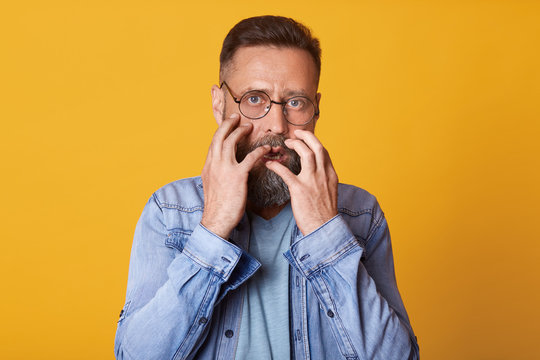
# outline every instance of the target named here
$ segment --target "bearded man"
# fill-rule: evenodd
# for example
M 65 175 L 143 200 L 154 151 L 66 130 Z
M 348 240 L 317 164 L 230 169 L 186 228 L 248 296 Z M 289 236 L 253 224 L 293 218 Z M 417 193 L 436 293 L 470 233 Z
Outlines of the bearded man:
M 365 190 L 339 183 L 328 153 L 313 132 L 320 115 L 318 86 L 321 64 L 319 42 L 305 26 L 291 19 L 277 16 L 262 16 L 242 20 L 226 35 L 220 57 L 220 86 L 212 86 L 212 108 L 218 126 L 211 143 L 201 177 L 179 180 L 156 191 L 147 204 L 137 225 L 132 249 L 126 300 L 118 325 L 115 348 L 118 359 L 418 359 L 418 346 L 396 284 L 388 225 L 376 199 Z

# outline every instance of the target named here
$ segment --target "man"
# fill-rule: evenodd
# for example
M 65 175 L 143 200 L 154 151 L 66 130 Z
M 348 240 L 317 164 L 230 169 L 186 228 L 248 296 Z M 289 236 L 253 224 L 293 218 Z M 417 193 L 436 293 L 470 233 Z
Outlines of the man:
M 389 233 L 385 218 L 374 197 L 357 187 L 340 184 L 327 152 L 313 133 L 319 114 L 320 95 L 317 91 L 320 69 L 320 45 L 306 27 L 289 18 L 266 16 L 243 20 L 230 31 L 224 42 L 220 58 L 220 86 L 212 86 L 212 107 L 218 126 L 211 143 L 201 177 L 179 180 L 160 189 L 149 199 L 137 226 L 132 250 L 126 301 L 119 320 L 115 348 L 117 359 L 418 359 L 418 347 L 396 285 Z

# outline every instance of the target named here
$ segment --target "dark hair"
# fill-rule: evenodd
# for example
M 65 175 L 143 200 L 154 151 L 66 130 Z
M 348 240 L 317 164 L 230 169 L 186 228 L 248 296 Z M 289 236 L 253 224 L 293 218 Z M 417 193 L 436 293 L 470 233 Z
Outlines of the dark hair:
M 224 40 L 220 56 L 220 76 L 223 76 L 223 71 L 232 59 L 235 53 L 239 48 L 249 46 L 262 46 L 266 45 L 271 46 L 296 48 L 306 50 L 312 57 L 316 66 L 317 74 L 317 83 L 320 75 L 321 63 L 321 52 L 319 40 L 311 35 L 311 30 L 304 25 L 290 18 L 279 16 L 272 16 L 268 15 L 264 16 L 253 17 L 245 19 L 236 24 L 229 32 Z

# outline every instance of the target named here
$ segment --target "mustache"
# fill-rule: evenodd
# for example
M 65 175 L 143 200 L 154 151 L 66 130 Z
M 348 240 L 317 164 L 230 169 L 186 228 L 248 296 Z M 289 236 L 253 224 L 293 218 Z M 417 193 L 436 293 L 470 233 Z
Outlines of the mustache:
M 286 146 L 284 140 L 285 142 L 285 137 L 282 135 L 268 135 L 264 137 L 259 139 L 254 143 L 251 145 L 249 150 L 251 151 L 257 148 L 258 147 L 265 145 L 269 145 L 272 147 L 276 147 L 280 146 L 285 152 L 289 152 L 290 153 L 295 151 L 291 149 Z
M 287 164 L 284 164 L 297 176 L 301 170 L 301 160 L 299 154 L 294 150 L 286 146 L 285 143 L 286 138 L 282 135 L 270 134 L 272 135 L 267 135 L 257 140 L 251 144 L 242 142 L 237 145 L 236 160 L 240 163 L 246 157 L 248 153 L 261 146 L 266 145 L 273 147 L 281 147 L 280 153 L 281 152 L 289 157 Z M 263 167 L 266 172 L 270 171 Z M 252 171 L 256 171 L 255 167 Z
M 237 149 L 236 156 L 239 162 L 243 160 L 247 154 L 259 147 L 264 145 L 268 145 L 272 147 L 282 147 L 282 152 L 287 154 L 292 158 L 299 158 L 299 155 L 294 150 L 287 147 L 285 143 L 286 138 L 282 135 L 267 135 L 263 137 L 250 144 L 242 142 L 237 145 Z

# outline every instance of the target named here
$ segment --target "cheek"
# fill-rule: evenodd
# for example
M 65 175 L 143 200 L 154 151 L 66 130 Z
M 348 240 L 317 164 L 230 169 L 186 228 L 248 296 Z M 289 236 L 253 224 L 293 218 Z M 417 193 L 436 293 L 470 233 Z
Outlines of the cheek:
M 299 126 L 289 125 L 288 130 L 288 134 L 287 138 L 293 139 L 297 139 L 297 137 L 294 132 L 296 130 L 303 130 L 308 131 L 312 133 L 314 133 L 314 125 L 312 121 L 311 123 L 304 126 Z
M 261 137 L 265 135 L 264 132 L 264 126 L 262 121 L 248 119 L 242 116 L 241 119 L 241 124 L 250 123 L 253 125 L 252 130 L 249 134 L 248 137 L 253 139 L 254 138 L 256 139 Z
M 245 124 L 250 123 L 255 126 L 256 124 L 256 122 L 246 118 L 244 116 L 240 115 L 241 116 L 240 119 L 240 125 L 241 125 Z
M 240 125 L 251 123 L 252 125 L 252 131 L 247 134 L 243 139 L 249 142 L 249 143 L 253 143 L 254 142 L 264 135 L 264 134 L 261 129 L 261 128 L 256 121 L 241 116 Z

